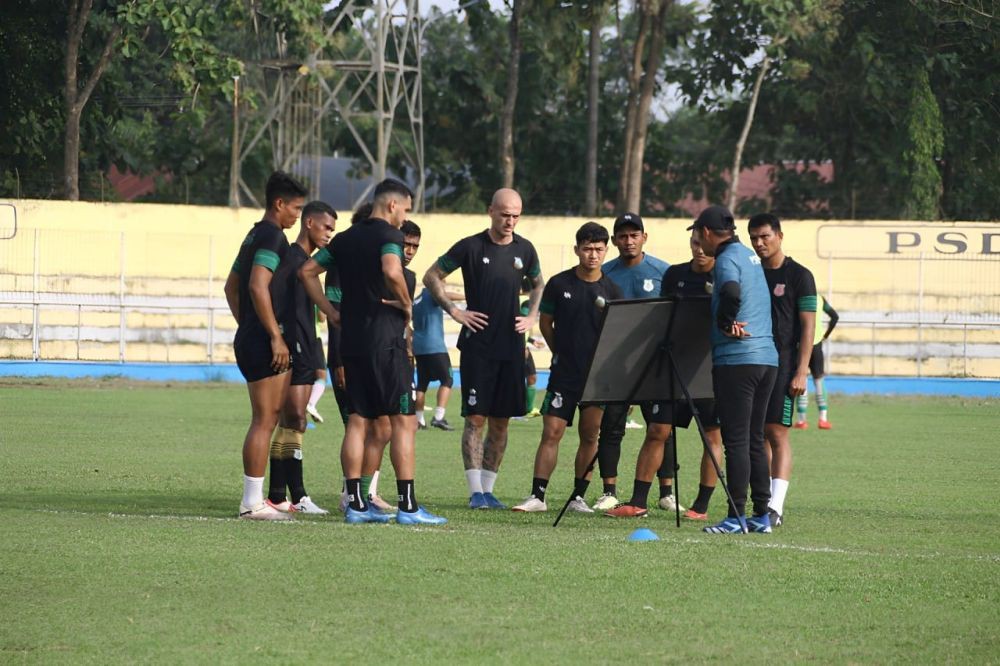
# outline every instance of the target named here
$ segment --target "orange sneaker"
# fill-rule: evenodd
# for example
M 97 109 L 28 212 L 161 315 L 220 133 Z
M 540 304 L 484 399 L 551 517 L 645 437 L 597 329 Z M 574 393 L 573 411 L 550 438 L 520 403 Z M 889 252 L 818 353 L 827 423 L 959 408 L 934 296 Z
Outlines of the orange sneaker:
M 707 513 L 701 513 L 696 511 L 692 509 L 689 509 L 681 515 L 685 519 L 695 521 L 707 521 L 708 519 Z
M 821 429 L 825 430 L 829 430 L 832 428 L 832 424 L 829 421 L 825 420 L 820 420 L 818 423 L 818 428 Z
M 647 516 L 647 509 L 627 504 L 622 504 L 604 513 L 606 516 L 620 518 L 637 518 Z
M 804 430 L 808 429 L 808 422 L 806 421 L 801 421 L 793 424 L 792 428 L 797 429 Z

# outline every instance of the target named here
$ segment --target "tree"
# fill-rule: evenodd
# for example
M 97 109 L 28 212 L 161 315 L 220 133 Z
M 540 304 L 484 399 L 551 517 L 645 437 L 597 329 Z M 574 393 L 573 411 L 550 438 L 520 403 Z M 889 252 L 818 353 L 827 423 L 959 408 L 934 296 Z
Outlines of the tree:
M 585 172 L 585 196 L 584 211 L 585 215 L 592 217 L 597 215 L 597 188 L 600 84 L 601 46 L 601 30 L 604 24 L 606 7 L 603 0 L 591 0 L 589 8 L 588 46 L 587 109 L 587 142 Z
M 521 42 L 521 23 L 529 1 L 525 0 L 512 0 L 508 32 L 509 48 L 506 71 L 506 82 L 503 106 L 500 117 L 500 157 L 501 179 L 503 187 L 513 188 L 515 167 L 514 154 L 514 116 L 518 94 L 519 73 L 522 47 Z

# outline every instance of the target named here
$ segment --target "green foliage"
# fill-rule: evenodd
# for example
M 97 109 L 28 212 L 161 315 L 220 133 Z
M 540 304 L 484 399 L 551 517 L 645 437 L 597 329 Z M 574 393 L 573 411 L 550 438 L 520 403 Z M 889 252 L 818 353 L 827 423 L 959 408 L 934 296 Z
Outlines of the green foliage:
M 944 142 L 941 113 L 931 88 L 926 70 L 919 70 L 911 83 L 911 99 L 904 128 L 906 135 L 903 153 L 903 169 L 905 200 L 903 218 L 932 220 L 938 217 L 942 181 L 936 162 L 940 157 Z

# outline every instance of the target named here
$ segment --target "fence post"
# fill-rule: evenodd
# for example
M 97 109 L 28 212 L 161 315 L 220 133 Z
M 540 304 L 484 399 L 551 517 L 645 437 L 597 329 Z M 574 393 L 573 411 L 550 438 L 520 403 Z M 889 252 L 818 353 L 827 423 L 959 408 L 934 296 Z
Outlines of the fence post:
M 214 363 L 214 328 L 215 324 L 214 317 L 214 310 L 211 305 L 213 294 L 214 260 L 214 236 L 209 236 L 209 242 L 208 291 L 207 296 L 208 310 L 207 360 L 210 365 Z
M 119 288 L 119 304 L 120 318 L 119 341 L 119 357 L 120 363 L 124 363 L 126 359 L 126 330 L 127 318 L 125 306 L 125 291 L 126 287 L 125 278 L 126 256 L 126 236 L 124 230 L 120 234 L 120 265 Z
M 40 310 L 39 297 L 40 275 L 40 229 L 36 228 L 34 232 L 33 265 L 32 310 L 33 317 L 32 330 L 32 345 L 33 361 L 40 361 Z
M 82 304 L 77 304 L 78 314 L 77 330 L 76 351 L 76 360 L 80 361 L 81 355 L 82 331 Z

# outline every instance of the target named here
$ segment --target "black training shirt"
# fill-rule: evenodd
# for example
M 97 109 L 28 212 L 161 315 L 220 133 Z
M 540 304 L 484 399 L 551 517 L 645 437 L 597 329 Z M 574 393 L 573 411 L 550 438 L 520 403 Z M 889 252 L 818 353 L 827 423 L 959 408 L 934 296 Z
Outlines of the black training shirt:
M 586 282 L 578 277 L 575 268 L 557 274 L 548 281 L 543 292 L 540 312 L 554 317 L 554 343 L 549 388 L 553 390 L 570 391 L 582 391 L 587 370 L 597 342 L 603 310 L 608 301 L 623 299 L 623 291 L 604 273 L 596 282 Z
M 284 285 L 285 293 L 284 300 L 286 307 L 286 325 L 285 338 L 290 342 L 298 342 L 304 351 L 316 335 L 314 306 L 297 274 L 298 270 L 310 257 L 299 243 L 291 243 L 274 276 L 272 282 L 277 281 Z
M 660 297 L 672 297 L 678 294 L 682 296 L 711 296 L 711 271 L 703 273 L 696 272 L 693 267 L 693 260 L 685 263 L 672 265 L 666 270 L 662 279 Z
M 512 242 L 506 245 L 500 245 L 493 242 L 487 230 L 478 234 L 462 239 L 438 259 L 438 266 L 447 274 L 461 267 L 468 310 L 485 313 L 489 319 L 486 327 L 478 333 L 464 327 L 460 334 L 458 344 L 460 350 L 496 360 L 514 360 L 523 355 L 524 337 L 515 330 L 515 317 L 519 316 L 518 298 L 523 277 L 535 278 L 540 274 L 540 266 L 534 246 L 518 234 L 514 234 Z
M 791 257 L 786 257 L 781 266 L 775 269 L 763 269 L 771 297 L 772 328 L 775 345 L 780 355 L 794 353 L 798 348 L 801 336 L 800 312 L 817 312 L 817 293 L 813 275 L 808 269 L 794 261 Z
M 245 237 L 231 271 L 239 273 L 239 327 L 245 334 L 259 331 L 266 333 L 254 307 L 249 290 L 250 276 L 254 265 L 264 266 L 273 273 L 269 288 L 273 312 L 283 334 L 285 321 L 288 316 L 286 299 L 285 278 L 275 274 L 280 264 L 284 259 L 289 246 L 286 236 L 279 227 L 267 221 L 262 220 L 256 223 Z

